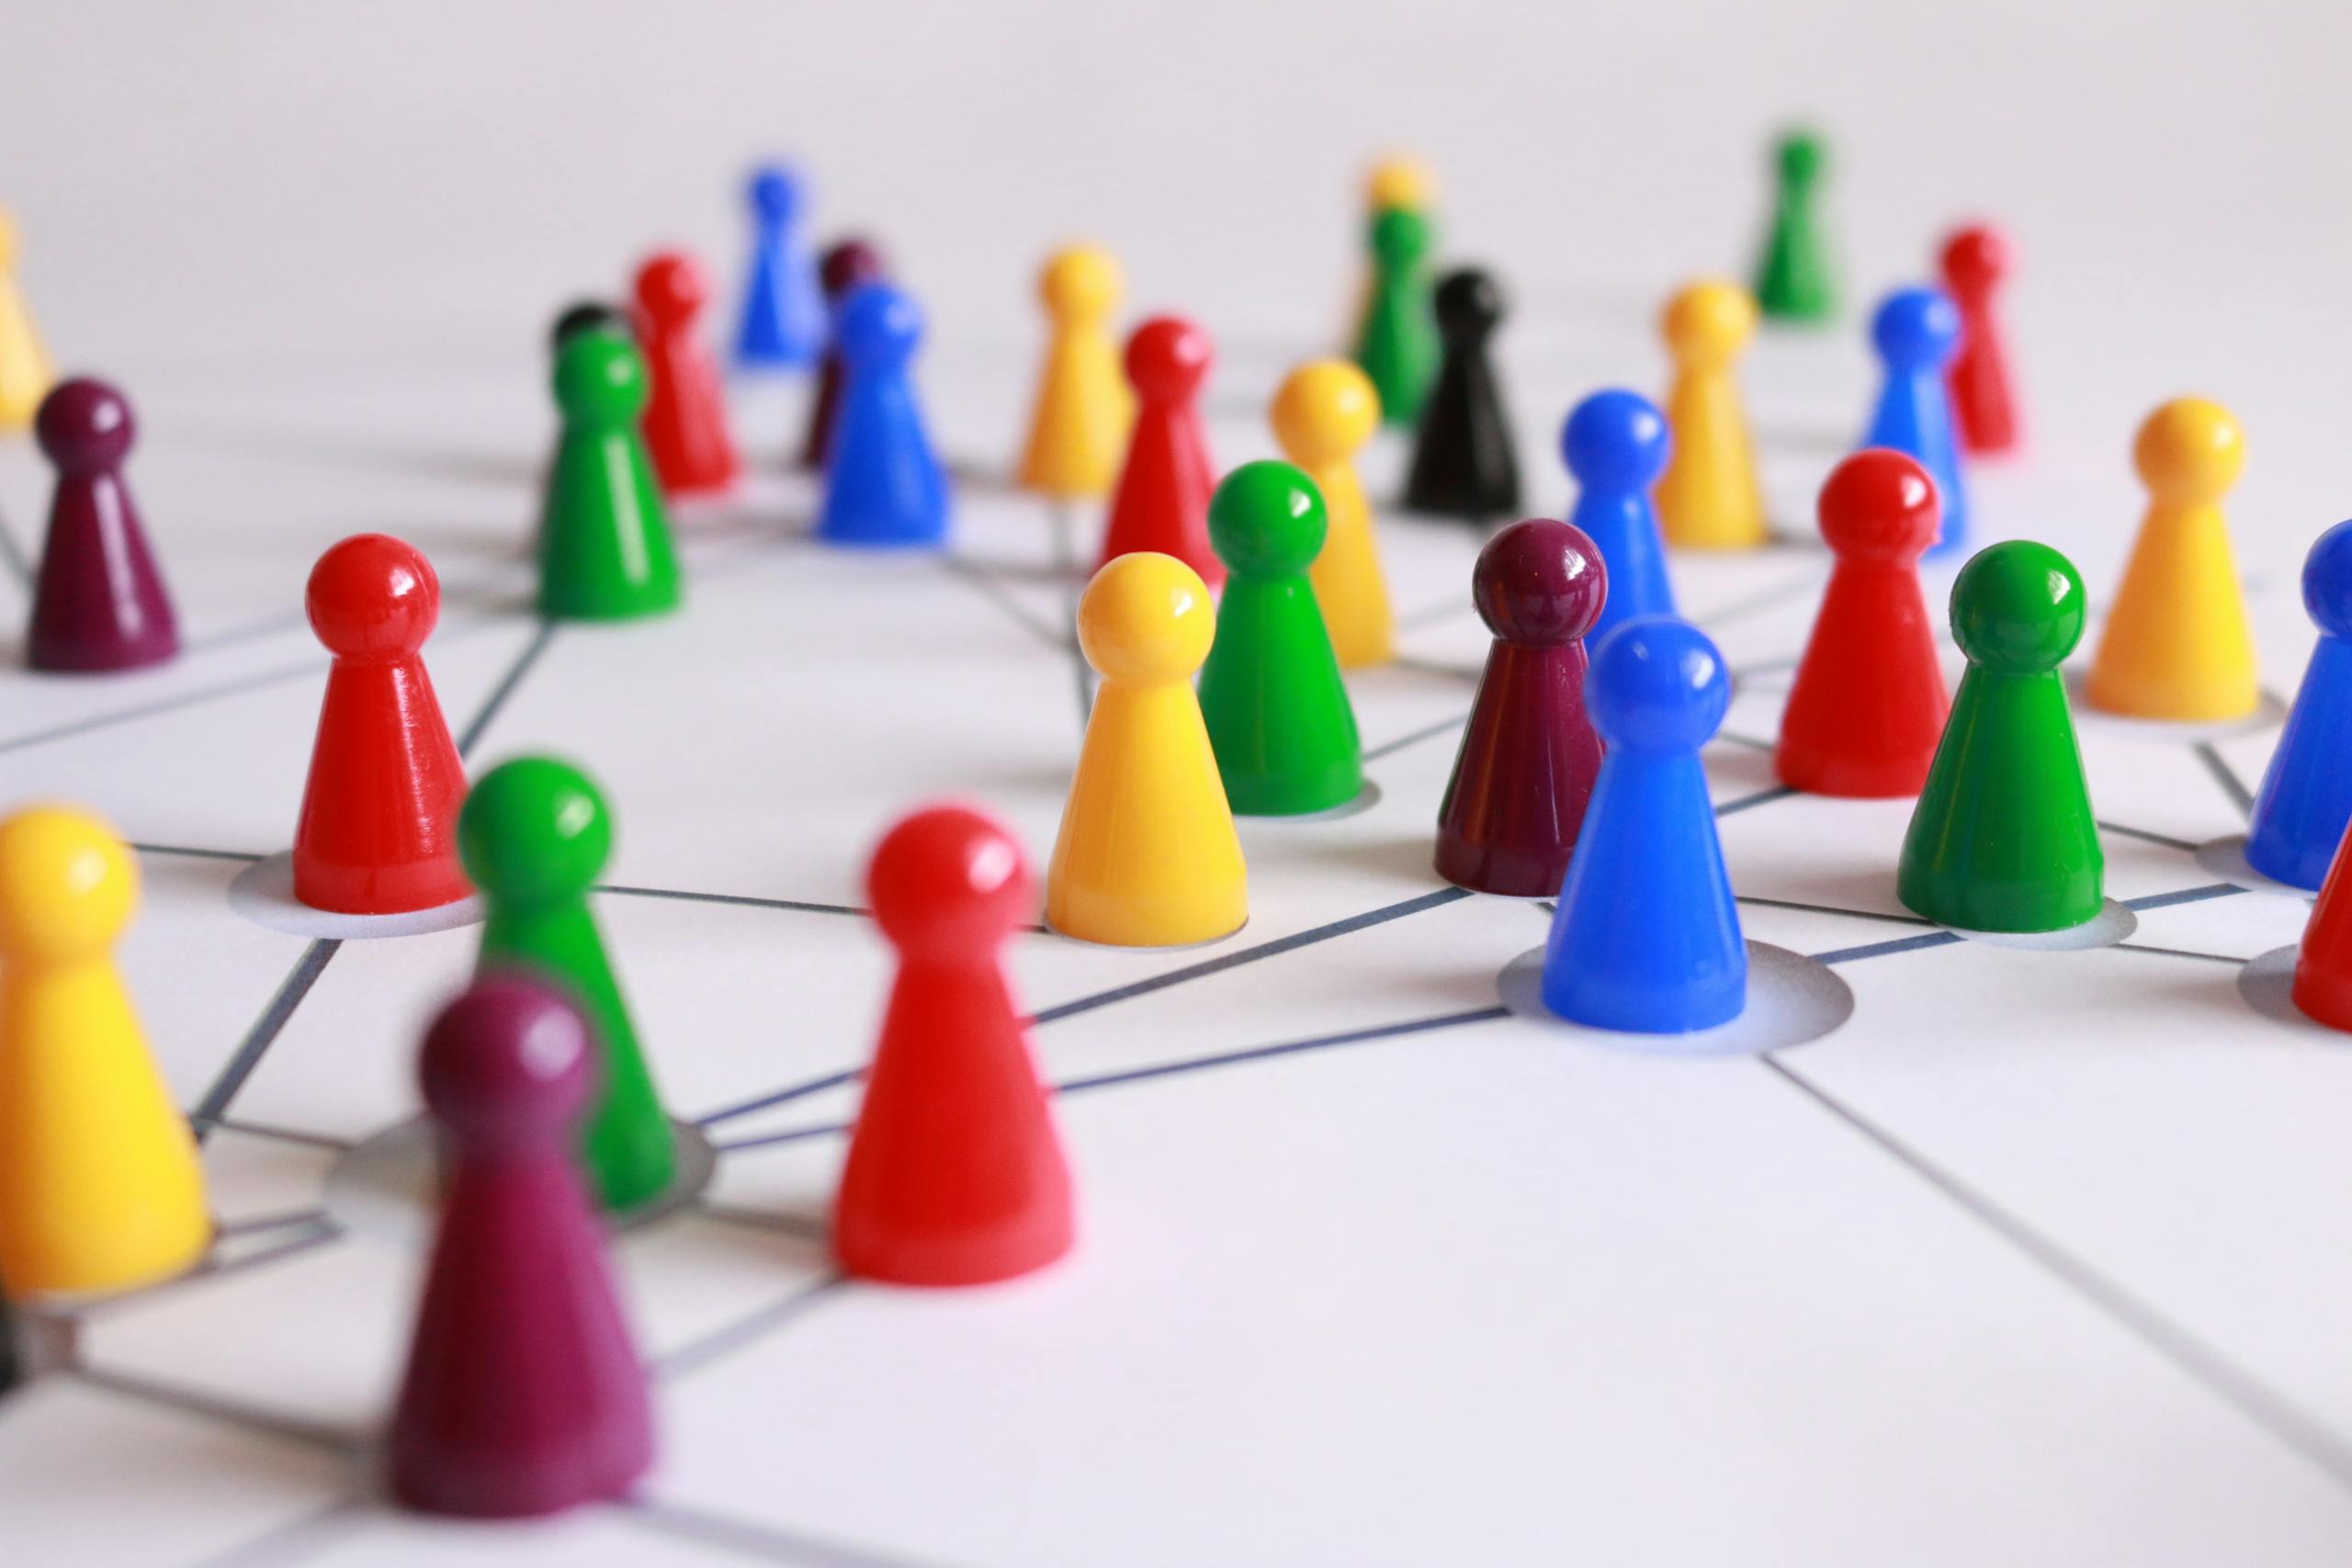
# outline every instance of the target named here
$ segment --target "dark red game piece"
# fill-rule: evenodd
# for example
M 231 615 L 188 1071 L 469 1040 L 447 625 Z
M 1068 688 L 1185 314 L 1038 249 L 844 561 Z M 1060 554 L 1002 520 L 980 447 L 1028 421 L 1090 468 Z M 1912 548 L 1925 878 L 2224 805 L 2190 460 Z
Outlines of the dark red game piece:
M 179 647 L 175 613 L 144 534 L 138 509 L 119 470 L 136 437 L 130 403 L 113 387 L 93 378 L 74 378 L 55 385 L 38 408 L 35 428 L 37 441 L 57 473 L 27 642 L 28 666 L 50 671 L 104 672 L 151 667 L 174 658 Z
M 1041 1268 L 1069 1249 L 1074 1230 L 1069 1173 L 999 953 L 1007 936 L 1033 915 L 1035 887 L 1015 840 L 991 818 L 966 807 L 940 807 L 919 811 L 896 825 L 876 848 L 868 873 L 868 902 L 900 961 L 837 1195 L 832 1234 L 838 1265 L 851 1275 L 910 1285 L 969 1285 L 1007 1279 Z
M 1136 551 L 1159 551 L 1186 562 L 1213 589 L 1223 581 L 1226 570 L 1210 545 L 1205 516 L 1215 480 L 1197 400 L 1214 358 L 1209 334 L 1185 319 L 1164 315 L 1144 321 L 1129 337 L 1125 355 L 1126 375 L 1136 395 L 1137 408 L 1127 450 L 1110 510 L 1101 562 Z
M 666 252 L 653 256 L 638 271 L 635 286 L 638 337 L 648 365 L 650 393 L 641 424 L 651 461 L 666 493 L 679 495 L 719 492 L 733 487 L 740 476 L 740 464 L 729 427 L 724 394 L 717 363 L 700 330 L 700 319 L 710 291 L 700 265 L 683 252 Z
M 1600 614 L 1608 586 L 1599 547 L 1578 528 L 1562 522 L 1534 518 L 1508 526 L 1485 546 L 1473 570 L 1474 601 L 1494 640 L 1441 810 L 1435 861 L 1439 874 L 1473 890 L 1511 897 L 1547 897 L 1558 895 L 1600 761 L 1601 745 L 1586 712 L 1584 688 L 1588 657 L 1582 639 Z
M 1921 464 L 1904 453 L 1874 447 L 1844 458 L 1825 484 L 1818 501 L 1819 527 L 1837 559 L 1785 707 L 1775 766 L 1780 781 L 1794 788 L 1825 795 L 1871 798 L 1917 795 L 1926 780 L 1949 713 L 1949 697 L 1917 574 L 1918 558 L 1937 537 L 1940 512 L 1934 482 Z
M 423 1045 L 418 1071 L 426 1104 L 443 1135 L 441 1216 L 390 1437 L 390 1490 L 403 1505 L 425 1512 L 482 1517 L 524 1517 L 625 1495 L 653 1458 L 646 1380 L 609 1279 L 603 1237 L 574 1159 L 576 1122 L 591 1094 L 592 1048 L 582 1015 L 549 988 L 516 976 L 492 976 L 479 980 L 436 1017 Z
M 834 309 L 857 285 L 883 278 L 886 270 L 879 251 L 863 239 L 852 238 L 836 243 L 824 253 L 820 265 L 820 280 L 829 310 Z M 829 332 L 821 360 L 819 380 L 800 455 L 802 468 L 823 468 L 841 389 L 842 369 L 839 350 Z
M 310 577 L 305 603 L 313 630 L 335 659 L 330 671 L 293 850 L 294 893 L 306 906 L 341 913 L 378 915 L 433 908 L 464 897 L 471 891 L 455 852 L 457 819 L 467 788 L 463 768 L 419 651 L 438 619 L 438 579 L 424 555 L 398 538 L 370 533 L 343 540 L 322 555 Z
M 1958 307 L 1962 327 L 1960 347 L 1947 372 L 1951 404 L 1966 451 L 1986 454 L 2010 451 L 2021 441 L 2021 423 L 2004 338 L 1992 298 L 2011 266 L 2008 242 L 1999 230 L 1981 225 L 1959 229 L 1947 242 L 1940 259 L 1945 289 Z

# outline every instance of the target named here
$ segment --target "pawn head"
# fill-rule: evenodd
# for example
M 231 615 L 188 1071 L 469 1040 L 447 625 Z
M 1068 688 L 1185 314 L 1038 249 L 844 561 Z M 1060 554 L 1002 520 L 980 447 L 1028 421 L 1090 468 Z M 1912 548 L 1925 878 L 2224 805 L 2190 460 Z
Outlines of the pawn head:
M 1290 460 L 1311 468 L 1351 458 L 1377 432 L 1380 417 L 1379 395 L 1368 376 L 1351 360 L 1316 360 L 1296 368 L 1282 382 L 1270 408 L 1270 421 L 1277 441 Z
M 1599 641 L 1587 676 L 1585 698 L 1596 728 L 1607 745 L 1640 752 L 1695 751 L 1714 735 L 1726 712 L 1731 695 L 1731 677 L 1714 643 L 1696 626 L 1669 615 L 1639 616 L 1618 625 Z
M 1958 353 L 1962 327 L 1956 305 L 1940 288 L 1914 287 L 1895 289 L 1883 300 L 1872 319 L 1871 338 L 1878 354 L 1891 369 L 1912 371 L 1939 371 Z
M 1413 154 L 1391 154 L 1374 164 L 1366 176 L 1365 196 L 1367 210 L 1374 214 L 1396 209 L 1426 211 L 1435 203 L 1437 181 L 1432 167 L 1424 160 Z
M 1822 536 L 1840 559 L 1876 565 L 1911 565 L 1936 539 L 1942 512 L 1934 482 L 1923 466 L 1906 453 L 1871 447 L 1847 457 L 1831 473 L 1819 494 L 1817 509 Z
M 1432 295 L 1432 310 L 1442 334 L 1451 341 L 1476 342 L 1490 335 L 1507 313 L 1508 304 L 1502 289 L 1490 274 L 1477 268 L 1463 268 L 1448 273 L 1436 286 Z
M 1059 249 L 1049 257 L 1038 278 L 1039 298 L 1053 320 L 1063 325 L 1092 324 L 1110 315 L 1123 290 L 1123 279 L 1119 265 L 1108 251 L 1093 245 L 1080 244 Z
M 1140 399 L 1159 402 L 1185 402 L 1196 396 L 1213 364 L 1214 347 L 1206 332 L 1188 320 L 1174 316 L 1159 316 L 1145 321 L 1131 333 L 1125 353 L 1125 371 Z
M 1805 128 L 1794 128 L 1782 134 L 1775 142 L 1773 154 L 1776 170 L 1781 181 L 1790 186 L 1810 186 L 1824 172 L 1827 162 L 1826 143 L 1816 132 Z
M 1205 660 L 1215 636 L 1215 608 L 1206 587 L 1196 572 L 1179 559 L 1156 552 L 1135 552 L 1116 557 L 1097 571 L 1080 599 L 1076 626 L 1081 649 L 1091 667 L 1107 679 L 1141 682 L 1165 682 L 1188 679 Z
M 424 554 L 399 538 L 381 534 L 362 534 L 336 543 L 320 558 L 307 581 L 306 608 L 310 623 L 322 643 L 340 659 L 396 659 L 418 652 L 437 621 L 439 589 L 435 572 Z
M 885 271 L 880 251 L 864 239 L 851 238 L 835 243 L 824 252 L 819 266 L 823 295 L 830 300 L 838 300 L 860 284 L 881 279 Z
M 2308 553 L 2302 574 L 2302 596 L 2309 615 L 2324 634 L 2339 638 L 2352 638 L 2352 520 L 2334 525 L 2321 536 Z
M 1239 575 L 1261 575 L 1305 571 L 1321 552 L 1328 524 L 1326 507 L 1319 490 L 1301 468 L 1283 460 L 1261 459 L 1238 467 L 1216 486 L 1208 508 L 1207 525 L 1213 549 L 1228 570 Z
M 797 212 L 802 201 L 802 185 L 799 176 L 789 165 L 780 163 L 769 163 L 757 167 L 747 181 L 747 194 L 754 213 L 765 222 L 781 224 L 787 221 Z
M 1473 570 L 1473 596 L 1477 612 L 1494 637 L 1520 647 L 1553 647 L 1573 642 L 1586 635 L 1601 613 L 1607 592 L 1606 571 L 1600 550 L 1587 534 L 1570 524 L 1549 519 L 1530 519 L 1500 530 L 1481 550 Z
M 487 973 L 443 1008 L 428 1028 L 419 1056 L 419 1080 L 424 1100 L 434 1118 L 469 1149 L 554 1141 L 575 1122 L 589 1097 L 596 1067 L 587 1024 L 577 1008 L 548 985 L 515 973 Z
M 987 954 L 1032 915 L 1036 888 L 1017 840 L 1006 828 L 981 811 L 960 806 L 937 806 L 916 811 L 893 826 L 874 852 L 867 873 L 867 899 L 886 936 L 903 953 Z
M 99 818 L 69 807 L 48 805 L 24 807 L 0 822 L 0 964 L 55 964 L 101 958 L 112 948 L 137 906 L 139 884 L 137 867 L 122 840 Z
M 567 421 L 585 423 L 632 424 L 643 412 L 649 394 L 647 370 L 640 352 L 624 333 L 592 326 L 572 334 L 557 355 L 551 380 L 558 407 Z
M 604 331 L 626 335 L 629 330 L 626 317 L 619 310 L 601 300 L 580 299 L 565 307 L 555 319 L 549 330 L 549 345 L 552 352 L 560 353 L 572 337 L 588 331 Z
M 657 325 L 671 326 L 687 322 L 702 310 L 709 296 L 708 279 L 696 259 L 681 250 L 658 253 L 640 265 L 634 281 L 634 296 L 645 317 Z
M 1612 389 L 1590 394 L 1577 404 L 1563 425 L 1561 447 L 1566 465 L 1581 488 L 1609 492 L 1647 492 L 1664 470 L 1671 450 L 1671 433 L 1663 412 L 1646 398 L 1629 389 Z
M 842 300 L 835 321 L 836 343 L 845 362 L 865 368 L 886 369 L 906 363 L 919 344 L 924 324 L 922 311 L 910 296 L 886 283 L 876 281 L 856 286 Z
M 2185 397 L 2167 401 L 2151 413 L 2140 427 L 2134 445 L 2134 463 L 2143 480 L 2155 500 L 2180 505 L 2209 504 L 2219 501 L 2239 479 L 2245 456 L 2243 429 L 2226 408 L 2202 398 Z
M 1660 317 L 1661 333 L 1670 354 L 1679 363 L 1711 364 L 1729 361 L 1739 354 L 1756 331 L 1758 310 L 1749 291 L 1736 283 L 1710 277 L 1691 283 L 1672 295 Z
M 2010 245 L 2003 231 L 1988 225 L 1973 224 L 1959 228 L 1949 236 L 1940 254 L 1940 270 L 1949 289 L 1973 295 L 1987 291 L 2007 276 L 2011 263 Z
M 126 459 L 137 433 L 130 407 L 120 392 L 107 383 L 90 378 L 76 377 L 57 383 L 46 395 L 37 410 L 34 428 L 37 442 L 51 462 L 62 473 L 85 473 L 115 468 Z
M 1405 270 L 1420 264 L 1433 245 L 1433 227 L 1425 214 L 1408 208 L 1390 208 L 1377 214 L 1371 224 L 1371 247 L 1383 266 L 1390 270 Z
M 2071 562 L 2052 547 L 2032 541 L 2010 540 L 1990 546 L 1969 559 L 1955 580 L 1951 599 L 1951 626 L 1955 639 L 1971 662 L 2001 673 L 2026 674 L 2054 670 L 2077 646 L 2087 620 L 2084 583 Z
M 610 815 L 602 795 L 583 772 L 567 762 L 547 756 L 524 756 L 500 764 L 474 783 L 459 813 L 458 852 L 466 873 L 494 905 L 537 906 L 584 897 L 609 857 L 613 834 Z

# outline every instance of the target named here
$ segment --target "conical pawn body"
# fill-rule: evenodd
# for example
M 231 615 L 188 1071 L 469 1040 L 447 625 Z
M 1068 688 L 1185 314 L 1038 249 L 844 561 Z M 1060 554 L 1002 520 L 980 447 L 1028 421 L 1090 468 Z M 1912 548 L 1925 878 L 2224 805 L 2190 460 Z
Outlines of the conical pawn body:
M 1404 491 L 1404 505 L 1417 511 L 1483 520 L 1518 512 L 1521 493 L 1513 435 L 1492 357 L 1491 338 L 1504 314 L 1504 299 L 1495 280 L 1474 268 L 1449 273 L 1432 291 L 1432 304 L 1442 344 L 1439 367 L 1421 410 Z
M 57 384 L 40 402 L 35 435 L 58 472 L 37 577 L 26 647 L 27 664 L 34 670 L 86 673 L 123 671 L 158 665 L 175 657 L 180 647 L 175 615 L 134 499 L 121 471 L 134 434 L 130 406 L 119 392 L 104 383 L 79 378 Z
M 1040 292 L 1050 319 L 1050 334 L 1018 473 L 1022 487 L 1061 500 L 1104 496 L 1115 478 L 1135 410 L 1108 320 L 1121 289 L 1117 265 L 1108 254 L 1087 247 L 1072 247 L 1051 257 L 1040 281 Z
M 1353 356 L 1376 389 L 1382 423 L 1408 430 L 1418 425 L 1442 356 L 1425 260 L 1432 238 L 1429 218 L 1408 209 L 1393 209 L 1378 214 L 1372 222 L 1375 268 L 1369 305 Z
M 1224 581 L 1225 570 L 1210 545 L 1206 524 L 1213 472 L 1197 401 L 1212 356 L 1207 334 L 1182 318 L 1159 317 L 1145 323 L 1131 336 L 1125 356 L 1127 374 L 1136 392 L 1136 412 L 1111 505 L 1098 566 L 1128 552 L 1158 551 L 1186 562 L 1214 589 Z
M 671 252 L 653 256 L 636 275 L 637 333 L 649 371 L 649 393 L 640 423 L 652 466 L 666 493 L 684 496 L 724 492 L 740 479 L 741 467 L 729 428 L 717 362 L 703 337 L 701 320 L 709 288 L 699 265 L 684 253 Z
M 736 363 L 748 368 L 789 368 L 815 362 L 825 345 L 826 307 L 805 235 L 804 197 L 799 180 L 789 167 L 772 164 L 756 171 L 747 191 L 752 214 L 752 246 L 734 344 Z
M 1284 379 L 1269 412 L 1274 434 L 1287 458 L 1303 470 L 1324 498 L 1328 526 L 1323 546 L 1308 570 L 1334 653 L 1343 670 L 1366 669 L 1389 662 L 1394 658 L 1395 621 L 1372 513 L 1355 466 L 1355 455 L 1378 429 L 1381 410 L 1373 385 L 1359 367 L 1342 360 L 1322 360 L 1302 366 Z
M 1756 269 L 1755 296 L 1763 314 L 1773 319 L 1800 323 L 1819 323 L 1833 319 L 1838 304 L 1833 255 L 1820 205 L 1826 157 L 1822 141 L 1809 132 L 1798 131 L 1784 137 L 1775 149 L 1775 198 L 1770 227 Z
M 2296 1007 L 2310 1018 L 2331 1028 L 2352 1032 L 2352 871 L 2346 871 L 2347 858 L 2339 850 L 2327 874 L 2301 938 L 2291 984 L 2291 998 Z
M 1951 556 L 1969 546 L 1970 511 L 1957 432 L 1951 408 L 1945 375 L 1961 342 L 1962 321 L 1950 298 L 1938 289 L 1914 288 L 1895 290 L 1883 301 L 1871 323 L 1872 343 L 1884 368 L 1883 385 L 1860 449 L 1886 448 L 1911 456 L 1934 479 L 1940 506 L 1939 535 L 1928 556 Z
M 860 285 L 843 301 L 835 324 L 845 371 L 817 526 L 818 536 L 829 544 L 877 548 L 926 548 L 943 542 L 949 527 L 950 500 L 945 477 L 933 451 L 914 390 L 910 362 L 923 328 L 921 311 L 910 298 L 884 283 Z
M 2341 523 L 2326 531 L 2309 551 L 2302 575 L 2303 603 L 2321 632 L 2252 805 L 2245 856 L 2256 871 L 2297 887 L 2319 888 L 2352 821 L 2352 523 Z
M 591 330 L 578 334 L 558 354 L 555 378 L 564 417 L 558 449 L 548 471 L 540 530 L 540 612 L 556 619 L 619 620 L 662 614 L 681 604 L 683 589 L 662 496 L 636 424 L 646 398 L 644 366 L 633 346 L 615 334 Z
M 1664 411 L 1671 432 L 1670 450 L 1656 483 L 1654 501 L 1664 537 L 1678 548 L 1745 550 L 1765 543 L 1769 529 L 1749 428 L 1736 370 L 1736 359 L 1755 331 L 1756 305 L 1736 284 L 1704 279 L 1678 292 L 1666 308 L 1661 327 L 1676 367 Z
M 2225 522 L 2218 506 L 2152 507 L 2115 597 L 2085 689 L 2088 701 L 2100 710 L 2142 718 L 2184 722 L 2218 721 L 2251 714 L 2259 702 L 2256 657 Z

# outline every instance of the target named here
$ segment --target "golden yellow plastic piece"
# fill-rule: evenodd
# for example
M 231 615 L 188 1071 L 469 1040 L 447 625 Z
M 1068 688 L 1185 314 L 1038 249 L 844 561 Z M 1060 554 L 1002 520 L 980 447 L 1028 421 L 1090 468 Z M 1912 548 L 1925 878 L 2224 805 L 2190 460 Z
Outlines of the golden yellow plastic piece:
M 2167 721 L 2214 721 L 2252 713 L 2259 702 L 2257 668 L 2222 501 L 2242 472 L 2245 451 L 2242 429 L 2227 409 L 2200 398 L 2180 398 L 2162 405 L 2143 423 L 2135 442 L 2134 462 L 2152 498 L 2091 666 L 2086 694 L 2092 706 L 2119 715 Z
M 17 238 L 14 224 L 6 212 L 0 210 L 0 431 L 27 429 L 55 378 L 52 366 L 37 333 L 16 281 Z
M 1429 162 L 1411 153 L 1393 153 L 1376 161 L 1367 175 L 1365 190 L 1367 211 L 1373 215 L 1397 208 L 1426 213 L 1433 207 L 1436 197 L 1436 175 Z
M 1670 458 L 1654 493 L 1663 534 L 1671 546 L 1702 549 L 1745 549 L 1765 543 L 1769 532 L 1747 423 L 1734 366 L 1757 326 L 1757 308 L 1747 291 L 1735 282 L 1709 279 L 1692 283 L 1672 297 L 1662 316 L 1662 331 L 1676 367 L 1666 410 L 1673 438 Z
M 138 901 L 137 873 L 125 845 L 104 823 L 76 809 L 30 807 L 0 822 L 0 1280 L 11 1295 L 116 1293 L 185 1271 L 206 1251 L 212 1231 L 195 1143 L 153 1062 L 112 952 Z
M 1306 472 L 1323 494 L 1329 523 L 1324 546 L 1310 568 L 1310 579 L 1335 652 L 1343 670 L 1386 664 L 1394 653 L 1394 618 L 1370 509 L 1355 465 L 1355 456 L 1379 427 L 1380 407 L 1372 381 L 1357 366 L 1343 360 L 1317 360 L 1295 369 L 1282 384 L 1269 410 L 1273 434 L 1288 459 Z
M 1039 278 L 1039 294 L 1050 319 L 1049 340 L 1019 477 L 1022 487 L 1065 500 L 1105 495 L 1116 477 L 1134 414 L 1133 395 L 1124 375 L 1109 321 L 1123 290 L 1118 263 L 1105 250 L 1083 245 L 1063 249 L 1050 257 Z
M 1163 946 L 1204 942 L 1238 930 L 1247 918 L 1245 863 L 1218 768 L 1192 683 L 1215 636 L 1215 607 L 1202 580 L 1189 566 L 1163 553 L 1137 552 L 1118 557 L 1098 571 L 1079 602 L 1077 632 L 1087 660 L 1102 676 L 1047 874 L 1047 923 L 1073 938 L 1119 946 Z

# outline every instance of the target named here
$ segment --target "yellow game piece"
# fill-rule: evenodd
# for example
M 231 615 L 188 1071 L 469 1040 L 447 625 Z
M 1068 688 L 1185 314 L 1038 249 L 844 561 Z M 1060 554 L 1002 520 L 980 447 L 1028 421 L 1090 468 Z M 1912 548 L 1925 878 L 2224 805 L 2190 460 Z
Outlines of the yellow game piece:
M 39 406 L 54 381 L 53 368 L 35 330 L 15 278 L 17 239 L 14 224 L 6 212 L 0 212 L 0 430 L 28 429 Z
M 1368 216 L 1400 208 L 1425 213 L 1433 207 L 1436 196 L 1436 178 L 1433 169 L 1426 160 L 1410 153 L 1390 153 L 1374 164 L 1367 176 L 1365 191 Z
M 2201 398 L 2180 398 L 2162 405 L 2143 423 L 2135 442 L 2134 461 L 2151 500 L 2091 667 L 2085 694 L 2092 706 L 2118 715 L 2168 721 L 2212 721 L 2245 716 L 2258 705 L 2257 666 L 2221 500 L 2240 476 L 2245 454 L 2242 429 L 2227 409 Z
M 1669 300 L 1660 324 L 1676 367 L 1666 407 L 1673 439 L 1669 461 L 1656 488 L 1655 500 L 1665 538 L 1673 547 L 1704 549 L 1745 549 L 1765 543 L 1768 529 L 1750 436 L 1733 365 L 1755 330 L 1758 310 L 1750 295 L 1736 283 L 1708 278 L 1687 286 Z
M 1324 497 L 1329 523 L 1323 547 L 1310 568 L 1310 578 L 1334 650 L 1343 670 L 1385 664 L 1393 656 L 1394 620 L 1371 513 L 1355 466 L 1355 455 L 1377 430 L 1381 411 L 1372 381 L 1356 365 L 1341 360 L 1317 360 L 1296 368 L 1283 381 L 1271 406 L 1270 419 L 1276 439 L 1290 461 L 1307 472 Z
M 136 907 L 139 879 L 127 848 L 103 822 L 76 809 L 51 806 L 25 808 L 0 824 L 0 1279 L 9 1294 L 116 1292 L 185 1271 L 206 1251 L 212 1232 L 195 1143 L 149 1054 L 144 1035 L 113 959 L 113 947 Z
M 1051 928 L 1072 938 L 1118 946 L 1179 946 L 1223 937 L 1242 926 L 1247 915 L 1245 864 L 1220 773 L 1192 682 L 1215 637 L 1215 608 L 1202 579 L 1181 560 L 1153 551 L 1117 557 L 1097 572 L 1080 600 L 1076 628 L 1084 655 L 1102 677 L 1048 870 L 1046 916 Z
M 1133 396 L 1123 372 L 1109 321 L 1123 290 L 1118 263 L 1104 250 L 1082 245 L 1065 248 L 1050 257 L 1039 278 L 1039 294 L 1050 318 L 1050 336 L 1020 474 L 1022 487 L 1061 499 L 1105 495 L 1116 476 L 1134 413 Z

